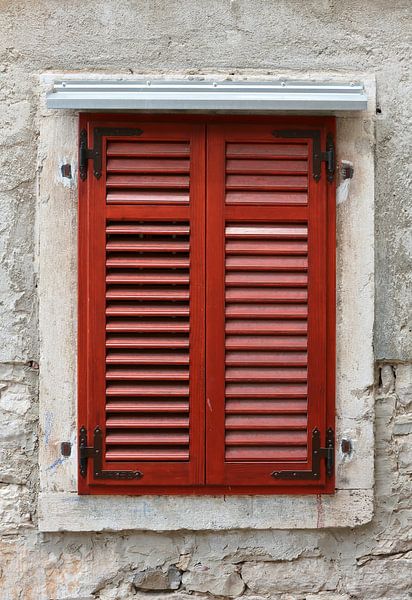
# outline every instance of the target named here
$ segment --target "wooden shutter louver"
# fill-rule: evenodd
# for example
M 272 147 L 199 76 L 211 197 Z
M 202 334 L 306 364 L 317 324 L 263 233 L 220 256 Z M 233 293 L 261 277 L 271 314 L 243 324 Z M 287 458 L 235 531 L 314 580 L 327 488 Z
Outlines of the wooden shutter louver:
M 226 387 L 225 460 L 266 461 L 295 459 L 305 461 L 307 454 L 307 224 L 291 225 L 240 223 L 227 223 L 225 228 L 226 272 L 226 291 L 225 306 L 226 328 L 225 383 Z
M 208 494 L 333 493 L 334 481 L 323 460 L 334 421 L 334 308 L 335 237 L 334 188 L 319 148 L 324 149 L 334 133 L 333 118 L 251 117 L 188 116 L 172 123 L 170 116 L 84 115 L 80 118 L 81 143 L 88 142 L 80 161 L 79 228 L 79 392 L 80 461 L 79 492 L 97 494 Z
M 189 460 L 189 410 L 190 258 L 190 228 L 188 223 L 108 223 L 107 230 L 107 257 L 106 328 L 107 332 L 106 379 L 107 384 L 106 397 L 106 460 L 146 461 L 151 460 Z

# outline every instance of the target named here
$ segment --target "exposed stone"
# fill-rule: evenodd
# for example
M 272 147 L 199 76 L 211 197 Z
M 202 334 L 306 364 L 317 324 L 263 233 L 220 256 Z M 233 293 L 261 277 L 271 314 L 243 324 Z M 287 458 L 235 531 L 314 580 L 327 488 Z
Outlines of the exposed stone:
M 186 589 L 190 591 L 203 592 L 213 594 L 217 596 L 223 596 L 232 598 L 241 595 L 245 587 L 244 583 L 239 574 L 237 567 L 229 564 L 216 564 L 212 565 L 198 564 L 190 571 L 183 574 L 182 582 Z
M 400 473 L 405 473 L 409 474 L 412 473 L 412 434 L 407 436 L 403 437 L 399 445 L 399 469 Z
M 405 407 L 410 407 L 412 404 L 412 364 L 398 364 L 396 367 L 396 384 L 395 388 L 399 403 Z
M 406 435 L 412 433 L 412 413 L 407 415 L 400 415 L 396 417 L 394 421 L 393 434 L 396 435 Z
M 263 594 L 277 594 L 290 592 L 292 590 L 303 593 L 315 592 L 323 590 L 335 590 L 338 578 L 336 567 L 332 562 L 322 558 L 303 558 L 295 561 L 286 562 L 284 561 L 275 562 L 249 563 L 244 564 L 241 572 L 242 578 L 248 587 L 253 592 Z
M 308 594 L 305 596 L 305 600 L 350 600 L 350 598 L 348 594 L 335 594 L 328 591 L 326 592 L 322 592 L 314 594 Z M 286 598 L 284 599 L 281 600 L 286 600 Z
M 181 572 L 173 565 L 171 565 L 166 572 L 160 569 L 148 569 L 137 573 L 133 579 L 133 584 L 136 589 L 157 591 L 166 590 L 176 590 L 180 587 L 181 581 Z
M 388 394 L 393 392 L 395 388 L 395 375 L 393 365 L 386 364 L 381 366 L 380 371 L 381 383 L 381 387 L 380 392 L 384 394 Z
M 6 534 L 17 533 L 20 528 L 28 527 L 32 527 L 31 516 L 28 510 L 28 491 L 26 487 L 11 484 L 5 485 L 0 483 L 0 534 Z
M 400 598 L 403 593 L 406 598 L 411 589 L 412 557 L 412 552 L 403 555 L 396 554 L 392 557 L 376 558 L 368 562 L 351 575 L 348 579 L 347 584 L 348 593 L 363 600 L 365 598 L 381 598 L 385 596 L 389 598 Z

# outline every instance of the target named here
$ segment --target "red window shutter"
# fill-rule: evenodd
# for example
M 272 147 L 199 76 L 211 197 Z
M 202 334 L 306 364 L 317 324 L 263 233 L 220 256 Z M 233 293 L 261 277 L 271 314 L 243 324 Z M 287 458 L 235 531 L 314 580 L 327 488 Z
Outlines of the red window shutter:
M 333 425 L 334 370 L 334 263 L 335 241 L 333 184 L 328 183 L 324 163 L 320 180 L 315 178 L 320 146 L 326 146 L 326 135 L 334 132 L 334 119 L 297 121 L 278 122 L 211 124 L 208 129 L 207 249 L 206 410 L 207 444 L 206 480 L 209 485 L 229 486 L 247 492 L 263 489 L 267 492 L 279 490 L 311 493 L 333 490 L 333 478 L 327 476 L 324 461 L 319 466 L 317 456 L 326 442 L 327 428 Z
M 184 123 L 138 123 L 125 121 L 91 120 L 81 117 L 80 130 L 86 130 L 88 147 L 99 145 L 102 162 L 90 155 L 87 178 L 80 184 L 79 232 L 79 426 L 85 428 L 80 431 L 89 459 L 79 478 L 79 490 L 83 493 L 111 493 L 118 490 L 163 489 L 168 486 L 186 486 L 204 483 L 204 295 L 205 244 L 204 202 L 205 130 L 203 125 Z M 101 463 L 92 453 L 101 450 Z
M 335 482 L 325 465 L 328 430 L 334 423 L 334 311 L 335 235 L 334 184 L 328 181 L 322 150 L 326 148 L 328 135 L 334 136 L 334 119 L 249 119 L 192 118 L 170 124 L 164 117 L 81 116 L 79 227 L 79 385 L 80 493 L 199 493 L 332 493 Z

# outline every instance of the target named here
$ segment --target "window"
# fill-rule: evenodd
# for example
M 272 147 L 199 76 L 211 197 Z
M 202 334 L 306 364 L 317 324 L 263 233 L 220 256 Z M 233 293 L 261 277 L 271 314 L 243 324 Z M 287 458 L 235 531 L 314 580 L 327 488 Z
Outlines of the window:
M 82 115 L 80 121 L 79 285 L 79 431 L 80 447 L 79 492 L 89 494 L 214 494 L 329 493 L 334 492 L 333 453 L 335 354 L 335 229 L 333 163 L 334 118 L 154 117 L 107 115 Z

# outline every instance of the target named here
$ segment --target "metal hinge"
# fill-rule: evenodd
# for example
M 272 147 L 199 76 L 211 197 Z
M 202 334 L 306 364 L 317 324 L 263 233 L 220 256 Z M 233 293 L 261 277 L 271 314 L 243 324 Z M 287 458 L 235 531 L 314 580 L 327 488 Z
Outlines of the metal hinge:
M 93 475 L 95 479 L 117 479 L 122 480 L 141 479 L 143 475 L 142 471 L 115 470 L 103 470 L 103 436 L 102 431 L 98 425 L 94 430 L 93 435 L 93 447 L 87 446 L 87 432 L 86 427 L 82 426 L 79 433 L 79 470 L 82 477 L 87 477 L 88 459 L 92 459 L 93 467 Z
M 302 479 L 309 479 L 313 480 L 320 479 L 321 467 L 321 459 L 324 458 L 326 463 L 326 474 L 328 478 L 331 478 L 333 474 L 334 464 L 334 432 L 332 428 L 328 428 L 326 434 L 326 443 L 325 447 L 321 447 L 320 436 L 320 432 L 318 428 L 315 428 L 312 433 L 312 471 L 275 471 L 270 474 L 276 479 L 284 479 L 295 480 Z
M 321 151 L 321 137 L 320 130 L 296 130 L 276 130 L 271 132 L 274 137 L 297 138 L 312 138 L 312 175 L 317 183 L 321 177 L 321 163 L 326 161 L 326 169 L 328 182 L 333 182 L 335 171 L 335 151 L 333 137 L 330 133 L 327 136 L 325 153 Z
M 82 129 L 80 133 L 79 146 L 79 171 L 80 177 L 83 181 L 87 178 L 88 166 L 88 161 L 93 159 L 93 171 L 94 175 L 98 180 L 101 176 L 102 172 L 102 138 L 105 136 L 139 136 L 144 132 L 140 129 L 134 128 L 121 128 L 95 127 L 93 130 L 93 148 L 89 150 L 88 145 L 87 129 Z
M 327 178 L 329 182 L 333 181 L 335 170 L 335 150 L 333 138 L 332 134 L 328 134 L 327 137 L 326 147 L 326 151 L 321 153 L 321 160 L 326 162 L 326 166 Z

